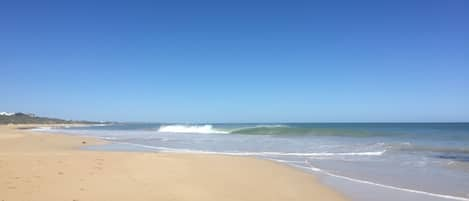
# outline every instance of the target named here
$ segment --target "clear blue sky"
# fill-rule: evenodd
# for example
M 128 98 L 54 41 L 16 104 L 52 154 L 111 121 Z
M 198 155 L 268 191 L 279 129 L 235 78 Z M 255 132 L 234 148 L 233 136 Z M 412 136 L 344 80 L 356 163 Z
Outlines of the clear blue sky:
M 100 1 L 2 1 L 0 8 L 0 58 L 1 86 L 0 111 L 21 111 L 62 118 L 96 120 L 185 122 L 255 122 L 306 121 L 319 122 L 342 121 L 469 121 L 469 0 L 326 1 Z

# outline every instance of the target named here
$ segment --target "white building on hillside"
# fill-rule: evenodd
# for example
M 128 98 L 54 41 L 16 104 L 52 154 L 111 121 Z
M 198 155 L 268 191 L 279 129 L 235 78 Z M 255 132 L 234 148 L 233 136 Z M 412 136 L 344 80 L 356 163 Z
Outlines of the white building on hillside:
M 5 116 L 11 116 L 15 114 L 16 113 L 4 112 L 0 112 L 0 115 Z

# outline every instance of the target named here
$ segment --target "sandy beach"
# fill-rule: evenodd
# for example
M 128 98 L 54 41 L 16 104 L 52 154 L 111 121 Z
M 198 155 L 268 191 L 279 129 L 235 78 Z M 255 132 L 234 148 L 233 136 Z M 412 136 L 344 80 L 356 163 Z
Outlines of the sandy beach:
M 332 201 L 345 200 L 341 195 L 317 182 L 313 176 L 290 167 L 272 162 L 253 158 L 212 155 L 180 154 L 131 152 L 102 152 L 78 150 L 81 146 L 93 144 L 106 143 L 95 139 L 55 134 L 35 133 L 25 130 L 17 130 L 18 126 L 0 126 L 0 201 L 84 201 L 111 200 L 116 201 L 123 200 L 199 200 L 203 201 L 238 200 L 311 200 Z

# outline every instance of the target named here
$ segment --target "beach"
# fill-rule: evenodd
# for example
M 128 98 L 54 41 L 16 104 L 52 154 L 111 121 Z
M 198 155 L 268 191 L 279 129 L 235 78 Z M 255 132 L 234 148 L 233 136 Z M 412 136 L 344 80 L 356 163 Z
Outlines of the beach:
M 40 133 L 33 133 L 27 130 L 17 130 L 18 126 L 0 126 L 0 200 L 7 201 L 24 201 L 33 200 L 44 201 L 67 200 L 74 201 L 97 200 L 200 200 L 209 201 L 228 200 L 328 200 L 333 201 L 346 200 L 343 196 L 318 182 L 313 175 L 301 171 L 288 166 L 270 161 L 246 157 L 202 154 L 158 153 L 144 152 L 112 152 L 80 150 L 82 146 L 102 144 L 107 142 L 98 139 L 68 135 Z

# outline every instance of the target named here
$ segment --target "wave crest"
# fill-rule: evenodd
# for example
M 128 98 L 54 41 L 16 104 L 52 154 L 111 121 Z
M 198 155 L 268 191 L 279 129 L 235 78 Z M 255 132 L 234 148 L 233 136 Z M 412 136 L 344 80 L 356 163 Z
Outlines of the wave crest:
M 178 133 L 201 133 L 205 134 L 214 133 L 228 133 L 228 132 L 220 130 L 214 129 L 212 125 L 165 125 L 159 127 L 158 132 Z

